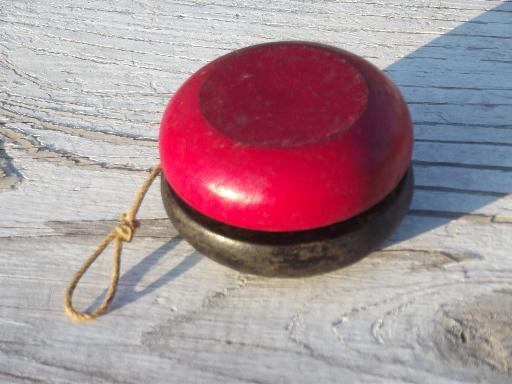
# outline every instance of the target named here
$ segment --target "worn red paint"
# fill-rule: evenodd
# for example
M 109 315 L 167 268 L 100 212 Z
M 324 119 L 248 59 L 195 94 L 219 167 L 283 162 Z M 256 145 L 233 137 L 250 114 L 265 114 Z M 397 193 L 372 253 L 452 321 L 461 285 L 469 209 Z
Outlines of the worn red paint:
M 295 231 L 321 227 L 353 217 L 378 203 L 394 189 L 410 165 L 412 148 L 412 129 L 408 110 L 398 90 L 384 73 L 360 57 L 336 48 L 304 42 L 281 42 L 250 47 L 230 53 L 208 64 L 190 77 L 171 100 L 162 118 L 159 142 L 161 160 L 165 177 L 180 197 L 194 208 L 213 219 L 238 227 L 267 231 Z

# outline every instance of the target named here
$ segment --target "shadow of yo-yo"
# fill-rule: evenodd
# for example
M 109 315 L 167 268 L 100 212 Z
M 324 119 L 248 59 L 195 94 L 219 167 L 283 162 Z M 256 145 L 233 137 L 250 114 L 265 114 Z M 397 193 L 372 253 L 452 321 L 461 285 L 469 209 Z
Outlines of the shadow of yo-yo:
M 426 44 L 388 67 L 384 70 L 398 85 L 406 100 L 412 115 L 415 137 L 413 161 L 416 183 L 413 201 L 409 214 L 387 243 L 391 244 L 414 237 L 468 214 L 493 221 L 495 215 L 502 211 L 503 201 L 512 191 L 512 3 L 503 3 Z

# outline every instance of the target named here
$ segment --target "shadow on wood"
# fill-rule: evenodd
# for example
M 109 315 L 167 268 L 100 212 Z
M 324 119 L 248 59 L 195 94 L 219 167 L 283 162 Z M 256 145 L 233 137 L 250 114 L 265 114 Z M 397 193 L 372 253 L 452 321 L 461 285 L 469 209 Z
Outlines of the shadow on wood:
M 0 134 L 0 191 L 7 190 L 15 188 L 23 179 L 23 177 L 16 167 L 14 165 L 11 157 L 9 157 L 5 150 L 5 141 Z M 0 121 L 0 126 L 4 125 Z
M 511 3 L 504 3 L 490 10 L 437 38 L 386 68 L 386 72 L 399 86 L 409 106 L 413 119 L 415 134 L 415 143 L 413 161 L 416 179 L 415 195 L 409 215 L 387 243 L 388 245 L 414 237 L 463 216 L 483 221 L 492 221 L 496 218 L 490 205 L 512 193 L 512 138 L 510 134 L 512 111 L 510 88 L 512 81 L 512 68 L 508 53 L 512 48 L 512 37 L 509 31 L 503 28 L 503 23 L 510 24 Z M 488 50 L 503 52 L 503 60 L 488 58 Z
M 173 268 L 163 274 L 157 279 L 140 290 L 136 290 L 136 286 L 142 279 L 164 256 L 169 254 L 181 240 L 179 237 L 171 239 L 155 250 L 123 274 L 119 281 L 118 292 L 109 311 L 113 311 L 133 302 L 170 282 L 193 267 L 201 260 L 201 256 L 197 252 L 193 252 L 185 256 L 182 261 Z M 90 311 L 101 303 L 107 291 L 105 289 L 100 296 L 99 295 L 86 311 Z

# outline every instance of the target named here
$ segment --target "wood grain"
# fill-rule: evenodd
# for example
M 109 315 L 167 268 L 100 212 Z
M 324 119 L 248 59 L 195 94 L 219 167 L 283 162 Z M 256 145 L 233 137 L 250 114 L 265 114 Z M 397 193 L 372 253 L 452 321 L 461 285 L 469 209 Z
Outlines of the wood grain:
M 512 374 L 512 3 L 505 1 L 420 0 L 410 1 L 219 1 L 180 0 L 173 2 L 125 1 L 8 1 L 0 3 L 0 383 L 137 383 L 142 382 L 225 383 L 389 383 L 510 383 Z M 141 210 L 142 227 L 123 255 L 123 272 L 112 312 L 95 322 L 84 326 L 68 322 L 61 307 L 63 290 L 73 272 L 127 206 L 149 167 L 158 162 L 157 143 L 159 118 L 168 100 L 187 76 L 218 55 L 249 44 L 284 39 L 314 40 L 352 50 L 384 69 L 401 88 L 413 116 L 416 140 L 414 157 L 417 185 L 411 212 L 383 249 L 345 270 L 304 280 L 269 279 L 239 274 L 202 257 L 177 235 L 166 218 L 157 187 L 151 190 Z M 94 266 L 77 291 L 77 302 L 84 307 L 98 303 L 109 277 L 110 258 L 106 255 Z

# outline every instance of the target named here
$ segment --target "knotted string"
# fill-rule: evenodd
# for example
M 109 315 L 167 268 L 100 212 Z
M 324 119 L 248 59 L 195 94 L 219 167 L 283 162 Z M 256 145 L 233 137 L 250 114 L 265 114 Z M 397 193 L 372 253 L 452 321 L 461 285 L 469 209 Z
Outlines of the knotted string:
M 151 172 L 146 180 L 138 192 L 128 212 L 122 214 L 118 223 L 115 227 L 100 243 L 75 274 L 71 280 L 65 292 L 64 301 L 64 309 L 70 319 L 80 322 L 85 322 L 97 318 L 107 311 L 116 293 L 119 278 L 120 266 L 120 262 L 123 242 L 130 242 L 139 226 L 136 216 L 138 211 L 147 192 L 154 180 L 161 173 L 161 166 L 157 165 Z M 81 312 L 74 309 L 72 302 L 73 293 L 80 280 L 88 269 L 102 253 L 112 241 L 113 243 L 113 268 L 109 287 L 106 295 L 102 303 L 93 310 Z

